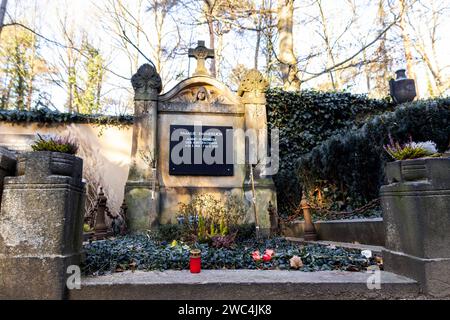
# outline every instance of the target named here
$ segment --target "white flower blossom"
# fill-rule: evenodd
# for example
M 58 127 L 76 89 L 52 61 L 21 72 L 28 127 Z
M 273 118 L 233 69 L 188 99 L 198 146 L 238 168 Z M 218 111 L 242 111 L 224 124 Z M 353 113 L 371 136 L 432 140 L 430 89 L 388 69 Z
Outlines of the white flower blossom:
M 410 145 L 411 147 L 416 148 L 421 148 L 426 150 L 430 155 L 433 154 L 437 153 L 437 148 L 435 143 L 431 141 L 427 141 L 425 142 L 411 142 Z

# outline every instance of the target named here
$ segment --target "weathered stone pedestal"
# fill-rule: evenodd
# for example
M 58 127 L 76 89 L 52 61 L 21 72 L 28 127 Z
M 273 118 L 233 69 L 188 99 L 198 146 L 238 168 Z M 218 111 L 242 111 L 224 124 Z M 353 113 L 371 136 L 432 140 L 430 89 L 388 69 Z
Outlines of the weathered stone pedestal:
M 382 186 L 380 193 L 383 207 L 386 238 L 383 256 L 386 270 L 412 278 L 419 281 L 425 293 L 438 297 L 450 297 L 450 158 L 430 158 L 426 159 L 399 161 L 388 164 L 386 168 L 387 185 Z
M 272 179 L 266 178 L 268 179 L 259 179 L 255 180 L 255 199 L 257 216 L 260 235 L 267 237 L 271 234 L 271 229 L 272 225 L 270 220 L 269 209 L 271 203 L 272 205 L 272 210 L 276 211 L 276 202 L 277 200 L 276 195 L 275 186 Z M 245 187 L 245 192 L 248 194 L 252 194 L 252 189 L 251 182 L 247 180 Z M 252 219 L 251 222 L 257 222 Z M 249 210 L 253 210 L 252 206 Z M 250 216 L 253 218 L 251 214 Z
M 18 177 L 9 177 L 5 179 L 0 221 L 0 299 L 63 299 L 67 297 L 66 280 L 68 276 L 67 267 L 71 265 L 79 265 L 81 256 L 84 188 L 81 177 L 82 171 L 82 160 L 72 155 L 48 152 L 30 152 L 19 156 L 17 166 Z
M 159 209 L 159 187 L 151 181 L 146 182 L 132 181 L 128 181 L 125 187 L 125 197 L 128 210 L 128 230 L 135 232 L 148 230 L 157 226 L 159 217 L 158 215 Z

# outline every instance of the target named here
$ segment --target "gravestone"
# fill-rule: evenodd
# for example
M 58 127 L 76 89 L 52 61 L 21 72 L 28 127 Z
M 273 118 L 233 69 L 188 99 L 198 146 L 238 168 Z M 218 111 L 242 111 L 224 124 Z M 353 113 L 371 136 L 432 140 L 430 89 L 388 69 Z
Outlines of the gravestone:
M 269 203 L 276 204 L 276 194 L 272 178 L 264 175 L 260 169 L 268 143 L 266 110 L 264 93 L 268 86 L 261 73 L 256 70 L 249 71 L 241 85 L 238 94 L 233 93 L 227 86 L 209 75 L 204 62 L 214 57 L 214 50 L 207 49 L 201 40 L 197 48 L 189 49 L 189 56 L 197 60 L 197 67 L 193 76 L 180 82 L 173 89 L 160 96 L 161 80 L 154 67 L 150 65 L 143 65 L 133 79 L 133 86 L 135 90 L 135 121 L 133 134 L 132 161 L 128 180 L 125 190 L 125 197 L 128 207 L 128 226 L 131 231 L 144 231 L 160 224 L 175 223 L 180 202 L 186 203 L 194 196 L 200 194 L 209 194 L 224 201 L 228 194 L 238 195 L 248 206 L 247 222 L 254 222 L 256 209 L 256 221 L 262 233 L 270 233 Z M 253 167 L 246 160 L 253 159 Z M 251 205 L 254 200 L 255 208 Z

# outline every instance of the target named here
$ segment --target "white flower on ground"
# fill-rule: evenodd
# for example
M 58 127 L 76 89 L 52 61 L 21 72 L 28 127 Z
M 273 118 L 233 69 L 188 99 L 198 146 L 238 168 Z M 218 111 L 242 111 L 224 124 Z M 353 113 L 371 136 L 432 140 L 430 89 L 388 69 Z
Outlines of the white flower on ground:
M 368 259 L 372 257 L 372 251 L 370 250 L 363 250 L 362 252 L 361 250 L 361 255 L 362 255 Z

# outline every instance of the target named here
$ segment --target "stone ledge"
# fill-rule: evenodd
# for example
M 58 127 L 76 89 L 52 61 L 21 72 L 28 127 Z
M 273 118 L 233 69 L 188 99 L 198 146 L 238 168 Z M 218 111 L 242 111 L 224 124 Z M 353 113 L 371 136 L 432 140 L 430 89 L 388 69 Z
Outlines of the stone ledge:
M 240 270 L 205 270 L 198 274 L 192 274 L 188 271 L 138 272 L 115 273 L 111 275 L 96 277 L 86 277 L 82 279 L 82 290 L 70 291 L 70 299 L 76 300 L 93 299 L 158 300 L 212 300 L 249 300 L 266 299 L 270 300 L 339 299 L 393 299 L 416 298 L 420 294 L 417 282 L 408 278 L 387 272 L 381 272 L 381 290 L 369 290 L 366 285 L 368 278 L 373 274 L 361 272 L 327 271 L 319 272 Z
M 366 219 L 344 219 L 340 220 L 318 221 L 314 223 L 318 236 L 319 240 L 351 243 L 355 242 L 363 244 L 378 246 L 384 246 L 384 227 L 382 218 L 370 218 Z M 284 236 L 300 238 L 303 237 L 304 221 L 292 221 L 294 222 L 282 225 L 282 232 Z

